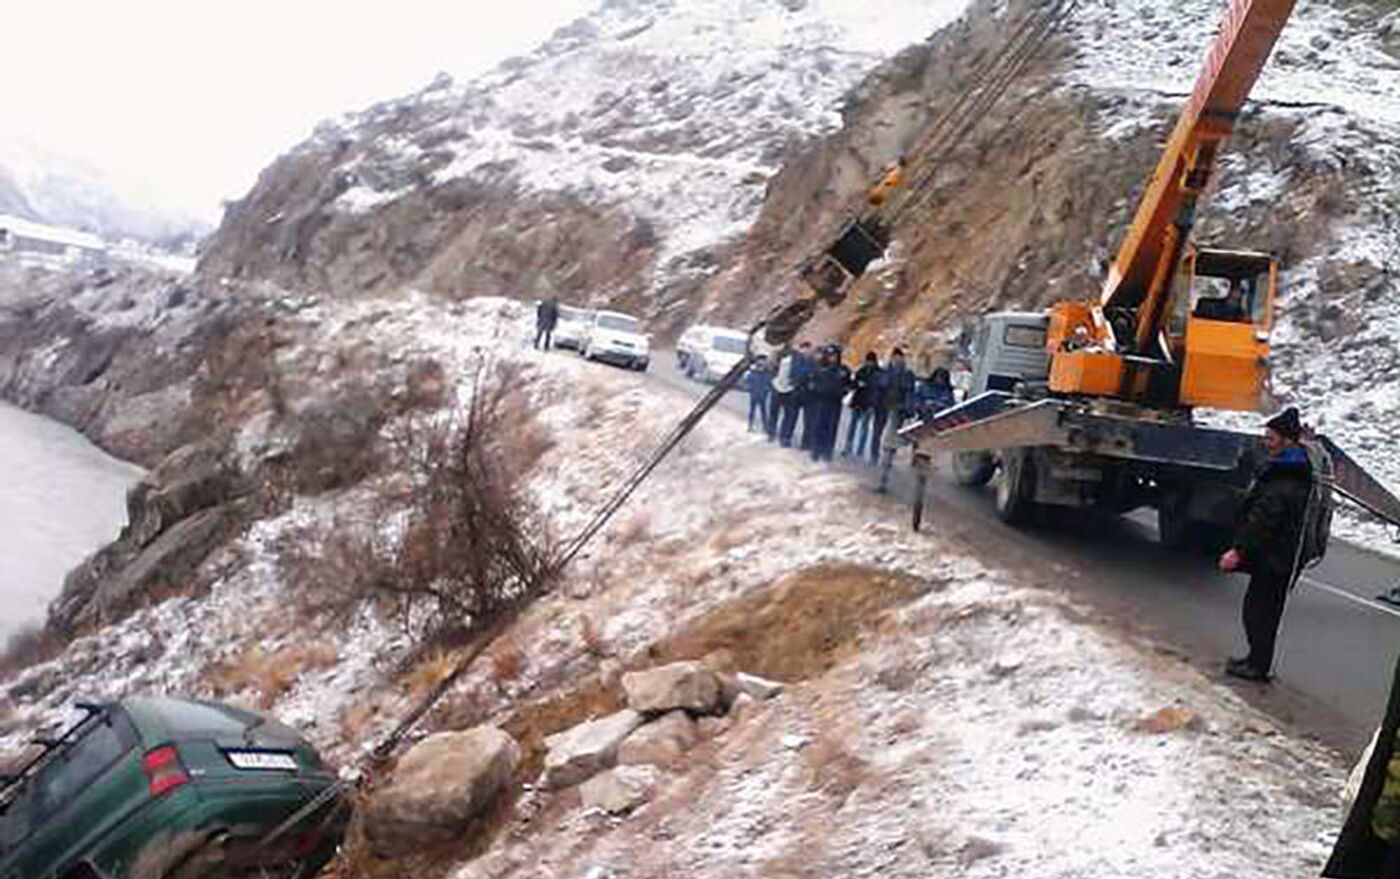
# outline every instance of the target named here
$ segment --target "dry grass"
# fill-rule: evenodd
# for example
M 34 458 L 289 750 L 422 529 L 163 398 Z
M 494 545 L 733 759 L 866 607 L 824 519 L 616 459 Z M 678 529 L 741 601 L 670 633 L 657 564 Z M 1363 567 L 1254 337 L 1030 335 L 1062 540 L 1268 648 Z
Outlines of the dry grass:
M 455 668 L 458 660 L 452 652 L 438 649 L 416 663 L 404 677 L 403 681 L 410 695 L 410 701 L 416 703 L 436 688 L 451 675 Z
M 360 744 L 365 742 L 372 722 L 379 714 L 378 707 L 372 703 L 358 703 L 344 706 L 340 711 L 339 722 L 342 742 Z
M 252 691 L 257 707 L 264 709 L 270 708 L 287 693 L 300 675 L 309 671 L 323 670 L 334 666 L 338 660 L 338 651 L 332 643 L 322 641 L 305 644 L 294 644 L 269 654 L 260 646 L 253 646 L 242 651 L 229 661 L 215 663 L 204 671 L 204 677 L 219 697 Z
M 503 686 L 520 678 L 527 664 L 525 655 L 517 640 L 512 636 L 507 636 L 498 640 L 490 655 L 492 666 L 492 678 L 499 685 Z
M 858 638 L 864 631 L 878 626 L 885 611 L 925 594 L 932 585 L 908 576 L 849 564 L 820 565 L 797 572 L 765 590 L 726 603 L 648 651 L 648 661 L 655 663 L 701 658 L 717 650 L 728 649 L 743 670 L 781 681 L 793 682 L 817 676 L 858 650 Z

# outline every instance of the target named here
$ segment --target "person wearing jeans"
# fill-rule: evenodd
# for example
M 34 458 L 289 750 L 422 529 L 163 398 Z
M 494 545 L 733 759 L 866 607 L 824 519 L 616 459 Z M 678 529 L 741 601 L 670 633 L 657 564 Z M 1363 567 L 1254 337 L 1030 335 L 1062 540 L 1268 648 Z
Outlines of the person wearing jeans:
M 842 457 L 864 457 L 870 437 L 870 430 L 877 404 L 877 398 L 880 388 L 880 368 L 877 355 L 873 352 L 868 352 L 862 364 L 854 375 L 850 407 L 850 415 Z M 879 439 L 878 433 L 874 441 L 878 447 Z

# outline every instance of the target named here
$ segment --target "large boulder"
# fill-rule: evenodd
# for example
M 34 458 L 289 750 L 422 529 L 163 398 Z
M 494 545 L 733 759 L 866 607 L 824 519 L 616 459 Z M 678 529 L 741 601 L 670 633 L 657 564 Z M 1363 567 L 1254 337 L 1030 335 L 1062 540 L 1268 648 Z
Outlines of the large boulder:
M 483 813 L 512 776 L 521 759 L 521 748 L 511 736 L 495 727 L 485 726 L 461 732 L 446 732 L 432 735 L 411 749 L 399 763 L 389 784 L 374 794 L 366 807 L 365 830 L 375 853 L 392 858 L 410 853 L 420 846 L 448 841 L 461 834 L 475 817 Z
M 637 729 L 618 748 L 617 763 L 624 765 L 646 764 L 667 767 L 674 765 L 679 758 L 696 743 L 699 734 L 695 722 L 683 711 L 677 710 Z
M 622 680 L 629 706 L 638 712 L 659 713 L 682 709 L 703 714 L 716 713 L 721 703 L 721 688 L 715 673 L 700 662 L 679 662 L 647 670 L 624 674 Z
M 616 767 L 584 782 L 580 788 L 583 804 L 587 808 L 596 808 L 612 814 L 628 813 L 647 799 L 661 781 L 661 771 L 652 766 L 630 765 Z
M 615 765 L 619 745 L 644 722 L 643 716 L 636 711 L 625 709 L 612 715 L 586 722 L 545 739 L 547 749 L 544 778 L 546 786 L 555 789 L 575 785 Z

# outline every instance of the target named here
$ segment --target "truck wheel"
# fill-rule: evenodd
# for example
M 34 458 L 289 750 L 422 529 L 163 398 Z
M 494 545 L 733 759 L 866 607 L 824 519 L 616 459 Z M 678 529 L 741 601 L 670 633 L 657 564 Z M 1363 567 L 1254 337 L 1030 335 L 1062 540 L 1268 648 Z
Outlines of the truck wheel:
M 1191 548 L 1195 534 L 1195 529 L 1189 515 L 1191 496 L 1186 492 L 1175 491 L 1164 494 L 1157 510 L 1157 521 L 1160 544 L 1173 551 L 1182 551 Z
M 997 514 L 1004 522 L 1014 525 L 1024 524 L 1030 521 L 1037 507 L 1034 497 L 1036 477 L 1032 452 L 1028 449 L 1009 449 L 1001 452 L 1001 479 L 997 487 L 995 505 Z
M 995 472 L 995 462 L 991 455 L 984 452 L 955 452 L 952 457 L 952 471 L 956 482 L 960 485 L 970 487 L 983 487 L 990 481 Z

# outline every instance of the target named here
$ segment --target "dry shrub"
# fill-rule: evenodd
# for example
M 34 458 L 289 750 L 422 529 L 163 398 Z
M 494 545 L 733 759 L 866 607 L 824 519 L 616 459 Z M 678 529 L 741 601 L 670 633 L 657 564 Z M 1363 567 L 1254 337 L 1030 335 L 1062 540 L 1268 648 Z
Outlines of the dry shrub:
M 222 696 L 244 692 L 250 690 L 255 694 L 257 707 L 264 709 L 270 708 L 287 693 L 298 677 L 305 672 L 329 668 L 338 661 L 338 653 L 334 645 L 327 642 L 314 642 L 307 644 L 295 644 L 269 654 L 259 645 L 242 651 L 229 661 L 216 663 L 205 671 L 205 677 L 217 695 Z
M 424 645 L 465 644 L 504 615 L 518 610 L 553 581 L 555 569 L 549 538 L 541 533 L 540 519 L 521 487 L 520 461 L 507 451 L 515 443 L 520 429 L 507 418 L 515 374 L 512 370 L 482 366 L 473 379 L 472 402 L 464 416 L 450 419 L 422 413 L 406 417 L 392 438 L 397 466 L 414 476 L 404 536 L 390 547 L 375 539 L 376 528 L 338 527 L 321 544 L 319 553 L 302 547 L 317 542 L 302 535 L 289 542 L 288 567 L 313 612 L 344 621 L 371 603 L 395 618 Z
M 416 664 L 405 677 L 404 682 L 409 691 L 411 701 L 416 702 L 443 683 L 452 673 L 457 663 L 456 657 L 450 652 L 438 649 Z
M 39 625 L 30 625 L 21 628 L 9 637 L 0 653 L 0 676 L 9 676 L 41 663 L 49 661 L 57 657 L 66 645 L 65 639 Z

